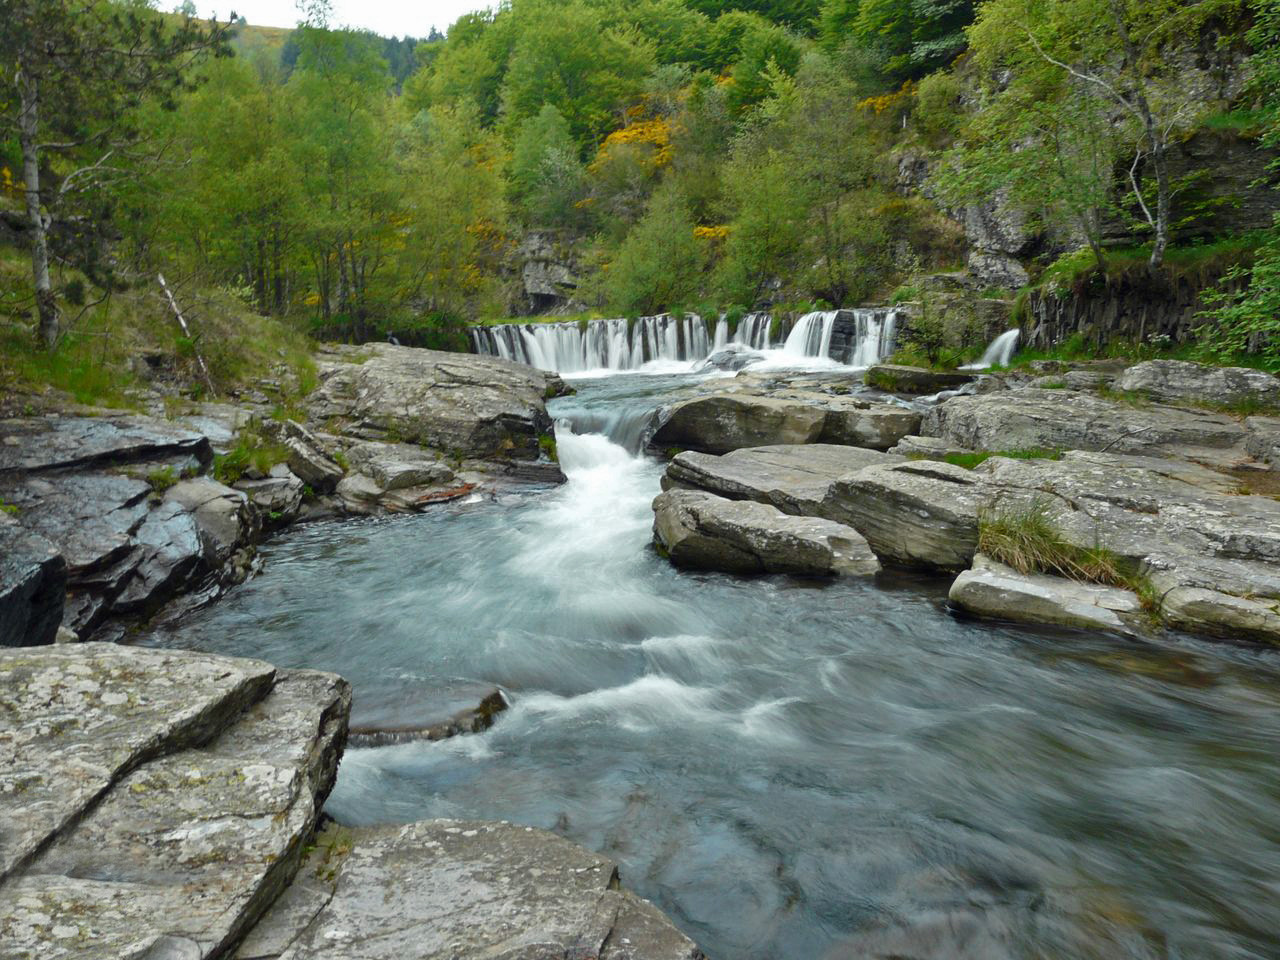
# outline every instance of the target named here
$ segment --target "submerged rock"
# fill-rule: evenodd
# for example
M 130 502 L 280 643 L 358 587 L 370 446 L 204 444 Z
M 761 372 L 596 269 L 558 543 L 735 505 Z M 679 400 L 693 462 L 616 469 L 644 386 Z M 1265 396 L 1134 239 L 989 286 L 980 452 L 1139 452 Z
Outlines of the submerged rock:
M 738 573 L 786 573 L 818 576 L 875 574 L 880 565 L 865 541 L 854 529 L 828 520 L 787 515 L 770 505 L 753 501 L 729 500 L 702 491 L 668 490 L 654 499 L 654 538 L 675 566 Z

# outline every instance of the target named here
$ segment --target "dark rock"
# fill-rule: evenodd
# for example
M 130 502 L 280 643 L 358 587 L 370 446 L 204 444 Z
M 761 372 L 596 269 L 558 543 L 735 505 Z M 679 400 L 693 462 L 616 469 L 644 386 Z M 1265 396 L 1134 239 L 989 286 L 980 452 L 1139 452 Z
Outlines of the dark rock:
M 34 646 L 53 643 L 62 620 L 67 584 L 67 562 L 53 545 L 43 538 L 0 516 L 0 647 Z
M 735 372 L 760 362 L 764 359 L 764 355 L 742 344 L 730 343 L 711 354 L 694 368 L 698 371 L 716 369 Z
M 865 374 L 865 382 L 867 386 L 890 393 L 926 395 L 961 386 L 975 380 L 974 375 L 966 373 L 932 371 L 924 368 L 889 364 L 881 364 L 868 368 Z
M 458 735 L 479 733 L 489 729 L 499 714 L 508 708 L 508 702 L 499 688 L 493 688 L 479 700 L 477 704 L 457 712 L 447 719 L 426 725 L 391 727 L 369 726 L 353 726 L 349 732 L 349 743 L 355 747 L 378 747 L 413 741 L 438 741 Z
M 652 435 L 649 446 L 660 450 L 668 448 L 693 449 L 711 453 L 726 453 L 740 448 L 782 444 L 804 444 L 817 442 L 825 425 L 826 411 L 820 407 L 792 399 L 731 394 L 704 397 L 678 403 L 659 411 L 657 428 Z
M 205 465 L 212 460 L 212 450 L 207 437 L 163 421 L 131 415 L 113 415 L 97 417 L 51 417 L 0 421 L 0 473 L 7 471 L 37 472 L 64 468 L 193 457 Z

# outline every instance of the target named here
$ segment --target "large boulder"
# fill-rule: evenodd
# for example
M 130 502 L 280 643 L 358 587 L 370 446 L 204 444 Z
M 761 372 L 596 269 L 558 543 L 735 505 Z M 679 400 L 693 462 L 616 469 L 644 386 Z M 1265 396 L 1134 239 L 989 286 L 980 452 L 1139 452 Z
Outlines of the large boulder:
M 736 573 L 784 573 L 819 576 L 875 574 L 880 565 L 864 539 L 853 529 L 825 519 L 790 516 L 767 504 L 722 498 L 702 491 L 667 490 L 654 499 L 654 539 L 676 566 Z
M 299 873 L 299 879 L 242 945 L 236 960 L 446 960 L 450 958 L 598 958 L 602 960 L 703 960 L 702 952 L 651 904 L 619 886 L 617 868 L 610 860 L 545 831 L 506 823 L 429 820 L 403 826 L 353 830 L 330 827 L 318 835 L 315 852 Z
M 971 569 L 963 572 L 954 580 L 949 592 L 950 602 L 975 616 L 1021 622 L 1103 630 L 1129 634 L 1144 625 L 1144 616 L 1139 598 L 1131 591 L 1116 587 L 1081 582 L 1060 577 L 1037 574 L 1024 574 L 977 554 Z
M 864 375 L 866 385 L 884 392 L 923 395 L 934 394 L 944 390 L 957 388 L 975 380 L 975 374 L 960 372 L 933 371 L 926 368 L 891 364 L 879 364 L 868 368 Z
M 1261 408 L 1280 409 L 1280 378 L 1260 370 L 1238 367 L 1222 367 L 1175 360 L 1154 360 L 1140 363 L 1125 370 L 1115 383 L 1119 390 L 1144 394 L 1154 400 L 1165 403 L 1183 402 L 1216 407 L 1255 409 Z
M 310 416 L 317 421 L 333 421 L 344 433 L 362 439 L 414 443 L 460 457 L 538 459 L 540 437 L 552 431 L 544 400 L 563 388 L 556 375 L 495 357 L 460 354 L 368 343 L 356 352 L 346 352 L 321 365 L 321 386 L 308 400 Z
M 968 568 L 977 547 L 979 510 L 987 491 L 984 478 L 968 470 L 940 462 L 922 460 L 867 468 L 840 478 L 832 484 L 822 507 L 822 515 L 852 527 L 862 534 L 879 557 L 903 564 L 947 571 Z
M 344 474 L 342 467 L 330 457 L 321 441 L 314 433 L 294 420 L 270 421 L 264 425 L 264 430 L 287 450 L 286 467 L 315 493 L 322 494 L 332 492 Z
M 53 643 L 62 620 L 67 584 L 67 567 L 65 559 L 51 543 L 0 514 L 0 647 L 30 646 Z
M 0 697 L 11 710 L 0 711 L 0 751 L 8 751 L 0 774 L 4 829 L 0 842 L 0 938 L 11 960 L 134 957 L 224 957 L 294 876 L 336 773 L 350 702 L 349 686 L 336 676 L 305 671 L 276 672 L 267 664 L 197 653 L 90 645 L 0 652 Z
M 744 448 L 719 456 L 690 451 L 679 454 L 668 465 L 663 480 L 664 489 L 686 487 L 704 490 L 731 499 L 747 499 L 769 504 L 788 514 L 819 516 L 829 488 L 836 479 L 869 466 L 903 462 L 901 457 L 857 447 L 825 444 L 807 444 Z
M 729 394 L 702 397 L 678 403 L 663 409 L 657 415 L 657 428 L 650 438 L 650 446 L 658 450 L 687 449 L 719 454 L 746 447 L 786 444 L 807 444 L 817 442 L 823 431 L 827 414 L 822 407 L 789 398 Z
M 454 478 L 454 471 L 433 452 L 413 445 L 369 442 L 355 445 L 348 450 L 346 455 L 352 468 L 366 474 L 385 491 L 389 491 L 449 482 Z
M 967 449 L 1001 451 L 1040 449 L 1055 449 L 1183 456 L 1219 460 L 1243 455 L 1248 432 L 1243 424 L 1226 415 L 1165 406 L 1123 404 L 1094 394 L 1030 388 L 983 395 L 955 397 L 932 408 L 924 416 L 920 433 Z

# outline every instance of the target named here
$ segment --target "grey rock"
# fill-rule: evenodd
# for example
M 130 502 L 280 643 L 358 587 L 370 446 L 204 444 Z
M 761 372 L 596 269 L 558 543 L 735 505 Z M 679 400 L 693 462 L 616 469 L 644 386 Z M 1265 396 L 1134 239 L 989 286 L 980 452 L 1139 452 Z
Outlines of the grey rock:
M 241 480 L 235 484 L 235 488 L 245 493 L 253 504 L 262 512 L 264 525 L 272 525 L 290 522 L 298 516 L 303 502 L 304 484 L 283 465 L 278 465 L 284 475 L 272 475 L 260 480 Z M 273 473 L 278 469 L 273 467 Z
M 359 514 L 370 514 L 376 511 L 384 492 L 383 488 L 371 478 L 359 473 L 354 473 L 344 477 L 337 485 L 336 494 L 347 512 Z
M 821 443 L 850 445 L 883 451 L 889 450 L 905 437 L 919 431 L 922 416 L 920 412 L 889 404 L 873 404 L 849 399 L 833 398 L 827 405 L 827 414 L 819 439 Z
M 861 448 L 826 444 L 808 444 L 744 448 L 719 456 L 689 451 L 680 454 L 669 463 L 663 479 L 664 489 L 680 486 L 704 490 L 731 499 L 747 499 L 769 504 L 788 514 L 819 516 L 829 488 L 837 478 L 869 466 L 902 462 L 900 457 Z
M 17 471 L 35 472 L 89 465 L 122 464 L 144 461 L 191 457 L 208 464 L 212 458 L 212 449 L 206 436 L 161 420 L 131 415 L 110 415 L 97 417 L 64 417 L 30 418 L 0 421 L 0 472 Z
M 741 395 L 716 395 L 680 402 L 659 411 L 657 428 L 651 436 L 650 446 L 659 449 L 674 448 L 699 450 L 710 453 L 725 453 L 739 448 L 784 444 L 804 444 L 818 442 L 825 424 L 827 412 L 820 407 L 792 399 Z
M 925 414 L 920 433 L 975 450 L 1052 449 L 1167 454 L 1219 460 L 1243 455 L 1247 432 L 1243 424 L 1225 415 L 1165 406 L 1130 406 L 1085 393 L 1030 388 L 985 395 L 956 397 L 934 407 Z
M 921 395 L 935 394 L 944 390 L 961 386 L 973 381 L 976 377 L 970 373 L 933 371 L 925 368 L 888 364 L 879 364 L 868 368 L 864 375 L 866 385 L 886 392 Z
M 370 343 L 360 349 L 367 358 L 362 362 L 327 362 L 321 368 L 322 386 L 308 399 L 311 417 L 321 420 L 338 419 L 345 434 L 362 439 L 406 441 L 464 457 L 537 459 L 539 435 L 551 433 L 552 425 L 544 401 L 563 387 L 557 376 L 494 357 L 456 354 Z
M 238 960 L 451 960 L 458 957 L 499 957 L 515 960 L 556 957 L 598 957 L 613 960 L 700 960 L 702 953 L 652 906 L 619 886 L 614 863 L 546 831 L 503 823 L 433 820 L 400 827 L 353 831 L 331 838 L 332 827 L 320 835 L 319 847 L 331 851 L 321 868 L 336 874 L 331 893 L 321 884 L 312 896 L 300 898 L 290 916 L 269 915 L 266 922 L 276 935 L 252 953 L 242 950 Z M 288 942 L 282 953 L 262 952 L 277 949 Z
M 161 754 L 210 740 L 235 716 L 265 695 L 273 680 L 275 669 L 266 663 L 185 652 L 174 652 L 91 643 L 0 650 L 0 881 L 30 860 L 125 774 Z
M 119 612 L 150 612 L 171 596 L 200 577 L 206 570 L 202 565 L 205 559 L 205 544 L 194 518 L 179 502 L 167 501 L 147 514 L 134 534 L 136 549 L 128 561 L 134 564 L 123 589 L 111 601 L 112 609 Z
M 1245 423 L 1248 434 L 1246 441 L 1246 450 L 1253 457 L 1274 467 L 1280 467 L 1280 417 L 1269 417 L 1256 416 L 1246 418 Z
M 822 508 L 822 515 L 850 526 L 862 534 L 878 557 L 904 564 L 942 570 L 960 570 L 968 567 L 977 548 L 978 514 L 986 492 L 984 479 L 965 469 L 940 462 L 922 460 L 891 465 L 870 467 L 834 481 Z
M 1140 363 L 1125 370 L 1116 383 L 1117 389 L 1142 393 L 1157 401 L 1172 403 L 1183 402 L 1226 407 L 1246 405 L 1260 407 L 1280 408 L 1280 379 L 1261 370 L 1237 367 L 1221 367 L 1176 360 L 1154 360 Z
M 391 491 L 409 487 L 428 486 L 453 480 L 454 472 L 431 451 L 409 444 L 362 443 L 354 446 L 347 451 L 347 457 L 352 467 L 366 474 L 384 490 Z
M 0 515 L 0 648 L 49 644 L 55 641 L 62 618 L 67 586 L 67 567 L 65 559 L 52 544 Z
M 703 491 L 668 490 L 654 499 L 654 538 L 675 566 L 738 573 L 769 572 L 819 576 L 876 574 L 880 566 L 864 539 L 854 529 L 825 519 L 790 516 L 769 505 L 752 501 L 728 500 Z
M 904 436 L 895 446 L 889 449 L 890 453 L 917 459 L 930 459 L 941 460 L 952 454 L 972 453 L 973 451 L 950 443 L 942 438 L 914 436 Z
M 409 726 L 382 726 L 372 725 L 352 726 L 349 732 L 349 743 L 355 747 L 375 747 L 415 741 L 437 741 L 464 734 L 480 733 L 490 728 L 499 714 L 508 709 L 508 701 L 499 688 L 489 687 L 475 694 L 475 702 L 437 721 Z
M 226 486 L 209 477 L 198 477 L 179 482 L 165 492 L 164 499 L 179 504 L 192 515 L 204 546 L 204 559 L 210 567 L 217 569 L 239 548 L 256 542 L 262 528 L 259 513 L 244 492 Z
M 764 360 L 764 355 L 743 344 L 731 343 L 712 353 L 694 368 L 699 371 L 710 369 L 716 369 L 737 372 Z
M 1037 574 L 1024 574 L 977 554 L 971 569 L 960 574 L 950 587 L 949 598 L 952 603 L 976 616 L 1014 621 L 1131 633 L 1141 622 L 1143 616 L 1140 602 L 1133 592 L 1119 588 L 1080 582 L 1060 577 Z
M 0 908 L 0 930 L 14 931 L 15 958 L 76 958 L 180 956 L 211 957 L 225 954 L 292 879 L 335 775 L 349 708 L 349 687 L 334 675 L 302 671 L 281 673 L 273 687 L 239 715 L 228 717 L 220 735 L 212 743 L 159 755 L 123 776 L 103 799 L 5 887 L 12 908 Z M 57 932 L 72 926 L 76 937 L 58 937 Z M 224 669 L 238 661 L 224 659 Z

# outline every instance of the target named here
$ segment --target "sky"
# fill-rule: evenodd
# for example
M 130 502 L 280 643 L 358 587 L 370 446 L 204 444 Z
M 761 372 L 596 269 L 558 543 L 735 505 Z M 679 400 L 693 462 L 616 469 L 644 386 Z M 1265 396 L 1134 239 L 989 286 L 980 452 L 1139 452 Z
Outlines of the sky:
M 332 0 L 332 25 L 366 28 L 383 35 L 425 37 L 433 26 L 443 31 L 463 13 L 492 6 L 495 0 Z M 216 0 L 212 8 L 223 19 L 233 10 L 253 25 L 292 27 L 301 19 L 295 0 Z M 197 0 L 198 11 L 205 16 L 211 12 L 209 0 Z M 175 6 L 161 0 L 160 7 Z

